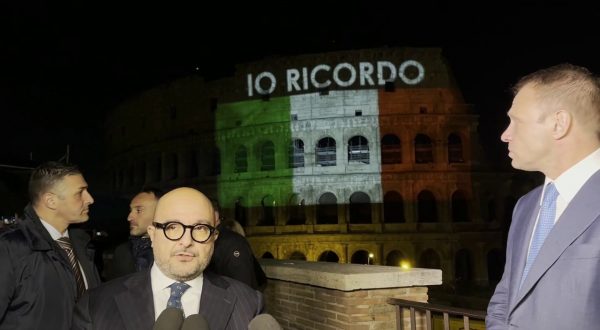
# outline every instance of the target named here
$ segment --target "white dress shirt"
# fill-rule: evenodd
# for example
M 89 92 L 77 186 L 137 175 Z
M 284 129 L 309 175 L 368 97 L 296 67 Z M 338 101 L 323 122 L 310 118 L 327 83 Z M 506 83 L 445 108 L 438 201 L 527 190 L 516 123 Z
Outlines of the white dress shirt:
M 69 238 L 69 235 L 67 230 L 62 234 L 53 226 L 42 219 L 40 218 L 41 223 L 48 232 L 53 240 L 57 240 L 62 237 L 66 237 Z M 77 263 L 80 269 L 80 271 L 82 275 L 86 289 L 89 288 L 88 282 L 86 278 L 86 275 L 80 263 L 77 259 Z
M 151 269 L 151 283 L 153 295 L 155 315 L 155 321 L 166 308 L 170 295 L 170 285 L 178 281 L 172 279 L 166 276 L 158 267 L 155 262 Z M 200 305 L 200 301 L 203 284 L 203 275 L 201 275 L 192 280 L 184 282 L 190 286 L 182 295 L 181 299 L 184 315 L 187 316 L 194 314 L 198 314 Z
M 541 206 L 546 187 L 548 183 L 553 182 L 559 194 L 556 203 L 556 216 L 554 220 L 555 225 L 558 220 L 571 201 L 590 177 L 600 169 L 600 149 L 598 149 L 570 168 L 553 181 L 547 177 L 545 178 L 544 187 L 540 198 L 539 205 Z M 538 213 L 535 226 L 530 239 L 530 245 L 539 219 L 539 215 Z

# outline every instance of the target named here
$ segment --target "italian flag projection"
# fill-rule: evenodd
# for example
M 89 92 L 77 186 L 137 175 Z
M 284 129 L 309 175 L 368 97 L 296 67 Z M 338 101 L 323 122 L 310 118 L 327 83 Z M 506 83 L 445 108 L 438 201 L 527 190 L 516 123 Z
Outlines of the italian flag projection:
M 220 104 L 216 111 L 216 141 L 221 159 L 221 172 L 218 188 L 219 199 L 223 207 L 235 210 L 235 218 L 245 225 L 271 225 L 304 224 L 310 211 L 317 224 L 338 224 L 337 212 L 339 204 L 350 204 L 350 223 L 371 223 L 370 205 L 382 202 L 380 113 L 386 97 L 398 97 L 398 91 L 390 93 L 379 89 L 362 89 L 323 92 Z M 352 204 L 361 206 L 352 210 Z

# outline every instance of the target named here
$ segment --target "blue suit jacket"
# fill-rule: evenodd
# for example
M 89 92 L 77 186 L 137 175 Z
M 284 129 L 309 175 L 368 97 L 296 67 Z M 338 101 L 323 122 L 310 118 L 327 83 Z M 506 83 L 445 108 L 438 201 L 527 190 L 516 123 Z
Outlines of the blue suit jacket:
M 124 329 L 131 330 L 137 329 L 144 330 L 152 329 L 155 319 L 155 315 L 150 275 L 150 270 L 146 270 L 113 280 L 85 293 L 78 302 L 73 319 L 73 329 L 95 329 L 118 330 Z M 210 329 L 247 330 L 249 322 L 257 315 L 262 312 L 264 305 L 262 294 L 242 283 L 235 280 L 208 272 L 204 272 L 204 276 L 199 313 L 208 321 Z
M 584 185 L 569 204 L 547 237 L 520 290 L 519 285 L 525 264 L 530 240 L 539 208 L 539 204 L 542 187 L 538 187 L 520 199 L 515 207 L 507 244 L 506 261 L 504 273 L 489 303 L 486 324 L 487 330 L 514 329 L 539 330 L 566 329 L 600 329 L 600 172 L 594 174 Z

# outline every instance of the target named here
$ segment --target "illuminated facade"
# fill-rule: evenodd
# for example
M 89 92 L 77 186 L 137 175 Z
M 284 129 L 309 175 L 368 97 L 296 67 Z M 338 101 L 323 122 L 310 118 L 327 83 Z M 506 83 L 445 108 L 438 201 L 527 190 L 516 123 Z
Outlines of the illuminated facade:
M 466 104 L 439 49 L 385 48 L 275 58 L 237 66 L 235 76 L 210 82 L 192 76 L 145 92 L 117 107 L 107 121 L 108 161 L 106 183 L 114 193 L 128 197 L 147 184 L 170 188 L 183 185 L 195 187 L 219 199 L 226 217 L 234 218 L 244 225 L 249 240 L 256 254 L 265 257 L 441 268 L 447 283 L 467 281 L 483 285 L 497 281 L 502 272 L 503 236 L 515 199 L 532 186 L 533 182 L 513 179 L 513 172 L 492 172 L 482 163 L 477 133 L 478 116 Z

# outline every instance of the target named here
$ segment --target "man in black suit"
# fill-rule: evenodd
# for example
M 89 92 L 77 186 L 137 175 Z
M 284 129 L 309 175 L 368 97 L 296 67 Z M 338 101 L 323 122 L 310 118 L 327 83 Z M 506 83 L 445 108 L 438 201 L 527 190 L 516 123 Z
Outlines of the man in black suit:
M 219 231 L 219 238 L 216 240 L 214 252 L 207 270 L 209 270 L 223 276 L 228 276 L 244 283 L 255 289 L 264 290 L 267 284 L 267 277 L 256 259 L 248 242 L 244 236 L 230 229 L 225 225 L 220 213 L 219 203 L 215 199 L 211 199 L 217 221 L 217 228 Z
M 150 239 L 147 232 L 147 228 L 153 221 L 157 202 L 162 195 L 162 191 L 156 188 L 150 187 L 145 187 L 131 200 L 129 213 L 127 219 L 130 229 L 130 236 L 128 240 L 120 244 L 115 248 L 112 261 L 110 263 L 106 273 L 106 278 L 109 280 L 138 271 L 149 269 L 153 263 L 153 254 Z
M 76 300 L 86 288 L 91 288 L 100 284 L 100 277 L 93 263 L 93 254 L 88 250 L 89 236 L 82 230 L 69 228 L 70 225 L 87 221 L 89 217 L 89 207 L 94 201 L 87 189 L 88 185 L 77 167 L 56 162 L 47 162 L 39 166 L 32 172 L 29 182 L 30 204 L 26 206 L 23 220 L 19 220 L 16 225 L 2 233 L 0 237 L 0 329 L 69 329 Z
M 186 316 L 199 313 L 207 320 L 211 329 L 245 330 L 252 319 L 262 312 L 264 306 L 262 294 L 239 281 L 204 271 L 209 263 L 214 250 L 214 242 L 218 235 L 213 208 L 207 197 L 193 188 L 178 188 L 164 195 L 158 202 L 153 224 L 148 227 L 148 234 L 152 241 L 155 263 L 149 271 L 138 272 L 109 282 L 84 294 L 78 303 L 73 323 L 73 329 L 104 329 L 108 330 L 129 329 L 151 329 L 154 322 L 167 306 L 173 306 L 173 298 L 177 293 L 182 294 L 174 306 L 182 309 Z

